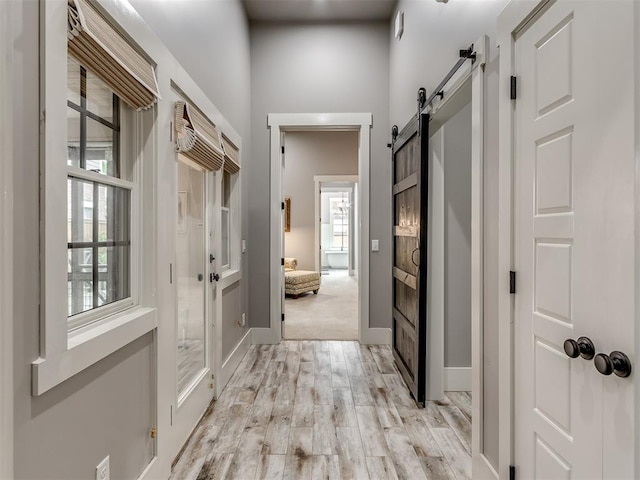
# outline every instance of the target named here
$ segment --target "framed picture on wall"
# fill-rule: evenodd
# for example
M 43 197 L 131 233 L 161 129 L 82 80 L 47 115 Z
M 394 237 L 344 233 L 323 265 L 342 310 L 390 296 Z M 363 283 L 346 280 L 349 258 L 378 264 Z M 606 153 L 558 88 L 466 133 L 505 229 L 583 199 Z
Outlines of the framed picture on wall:
M 290 225 L 291 211 L 290 213 L 291 205 L 291 201 L 290 197 L 285 197 L 284 222 L 284 231 L 286 232 L 290 232 Z

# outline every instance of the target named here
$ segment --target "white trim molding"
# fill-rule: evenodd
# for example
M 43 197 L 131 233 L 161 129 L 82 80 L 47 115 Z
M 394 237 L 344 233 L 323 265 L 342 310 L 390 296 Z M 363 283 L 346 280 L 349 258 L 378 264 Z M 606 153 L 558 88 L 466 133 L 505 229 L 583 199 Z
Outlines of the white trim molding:
M 3 227 L 0 236 L 0 384 L 2 388 L 0 392 L 0 478 L 13 478 L 13 429 L 14 425 L 13 404 L 14 389 L 13 374 L 13 220 L 13 103 L 12 91 L 13 75 L 13 55 L 12 2 L 0 2 L 0 62 L 4 67 L 0 70 L 0 123 L 3 127 L 0 131 L 0 145 L 2 145 L 2 155 L 0 159 L 0 223 Z
M 444 388 L 445 392 L 470 392 L 472 388 L 472 367 L 444 367 Z
M 253 340 L 259 336 L 272 341 L 268 343 L 278 343 L 281 338 L 281 322 L 283 282 L 282 268 L 280 264 L 283 253 L 283 245 L 281 217 L 281 203 L 283 199 L 283 169 L 281 151 L 283 133 L 287 131 L 349 130 L 358 132 L 359 139 L 358 150 L 358 201 L 359 213 L 358 238 L 359 242 L 357 266 L 357 273 L 359 281 L 358 298 L 358 310 L 359 338 L 362 343 L 380 338 L 377 334 L 371 334 L 369 324 L 369 272 L 370 172 L 370 131 L 372 124 L 372 113 L 310 113 L 288 114 L 268 114 L 268 126 L 270 130 L 270 296 L 270 335 L 253 334 Z
M 248 351 L 251 344 L 252 337 L 252 331 L 248 330 L 233 350 L 223 362 L 220 369 L 220 372 L 217 376 L 215 384 L 215 390 L 216 398 L 219 398 L 227 384 L 231 378 L 245 355 Z
M 509 478 L 509 466 L 514 464 L 514 392 L 513 371 L 514 361 L 513 340 L 514 300 L 509 288 L 510 276 L 509 272 L 513 269 L 513 230 L 512 217 L 513 211 L 512 184 L 514 145 L 513 139 L 515 106 L 510 97 L 510 77 L 516 73 L 514 56 L 515 38 L 533 16 L 553 0 L 525 1 L 512 0 L 504 9 L 498 17 L 498 46 L 500 50 L 499 109 L 499 154 L 498 177 L 498 308 L 499 336 L 499 454 L 498 477 Z

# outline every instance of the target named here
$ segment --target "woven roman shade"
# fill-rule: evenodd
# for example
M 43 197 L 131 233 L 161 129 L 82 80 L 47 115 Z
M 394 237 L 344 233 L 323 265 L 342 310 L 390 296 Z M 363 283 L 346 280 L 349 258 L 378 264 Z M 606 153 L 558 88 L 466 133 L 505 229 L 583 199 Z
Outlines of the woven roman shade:
M 240 169 L 239 158 L 239 149 L 222 133 L 222 143 L 225 155 L 224 170 L 231 174 L 237 173 Z
M 79 62 L 102 80 L 124 101 L 136 110 L 147 109 L 154 104 L 159 96 L 159 91 L 154 66 L 136 50 L 134 46 L 87 0 L 68 0 L 68 50 Z
M 224 153 L 221 146 L 218 132 L 215 125 L 211 122 L 199 111 L 184 101 L 177 101 L 175 109 L 176 150 L 206 169 L 212 171 L 221 169 L 224 162 Z

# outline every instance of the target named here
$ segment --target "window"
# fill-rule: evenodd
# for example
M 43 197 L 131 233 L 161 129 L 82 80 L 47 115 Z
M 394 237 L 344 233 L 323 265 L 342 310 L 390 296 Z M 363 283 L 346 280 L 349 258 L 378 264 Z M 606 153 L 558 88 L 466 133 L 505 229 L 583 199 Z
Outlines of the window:
M 133 184 L 121 152 L 121 107 L 120 100 L 103 82 L 76 61 L 73 57 L 68 57 L 67 108 L 67 260 L 67 313 L 70 330 L 84 325 L 99 318 L 87 313 L 105 306 L 125 301 L 120 307 L 131 306 L 131 300 L 131 211 Z
M 348 200 L 348 192 L 341 192 L 339 195 L 330 197 L 330 212 L 331 234 L 330 248 L 344 250 L 348 250 L 349 242 L 349 210 L 350 206 Z
M 40 319 L 41 341 L 40 356 L 32 362 L 34 396 L 40 395 L 155 328 L 157 324 L 155 292 L 153 226 L 141 215 L 142 205 L 152 218 L 157 208 L 154 178 L 157 145 L 143 140 L 153 137 L 156 128 L 158 88 L 155 76 L 155 63 L 113 17 L 116 12 L 110 2 L 100 6 L 88 0 L 71 0 L 67 2 L 42 2 L 39 35 L 42 45 L 40 110 L 47 113 L 40 125 L 43 158 L 40 171 L 41 238 L 39 255 L 41 260 Z
M 231 209 L 230 211 L 231 203 L 232 175 L 228 171 L 224 170 L 222 178 L 222 194 L 221 217 L 221 266 L 223 270 L 230 268 L 230 249 Z

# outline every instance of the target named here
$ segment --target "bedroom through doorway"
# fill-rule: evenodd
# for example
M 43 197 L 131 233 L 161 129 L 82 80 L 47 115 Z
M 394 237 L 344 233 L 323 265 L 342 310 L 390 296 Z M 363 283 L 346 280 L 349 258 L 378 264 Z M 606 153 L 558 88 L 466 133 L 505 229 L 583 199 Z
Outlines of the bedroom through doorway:
M 358 340 L 357 218 L 358 158 L 358 133 L 351 131 L 297 131 L 285 133 L 285 158 L 283 176 L 285 203 L 284 253 L 285 257 L 285 295 L 284 306 L 286 321 L 284 339 L 313 340 Z

